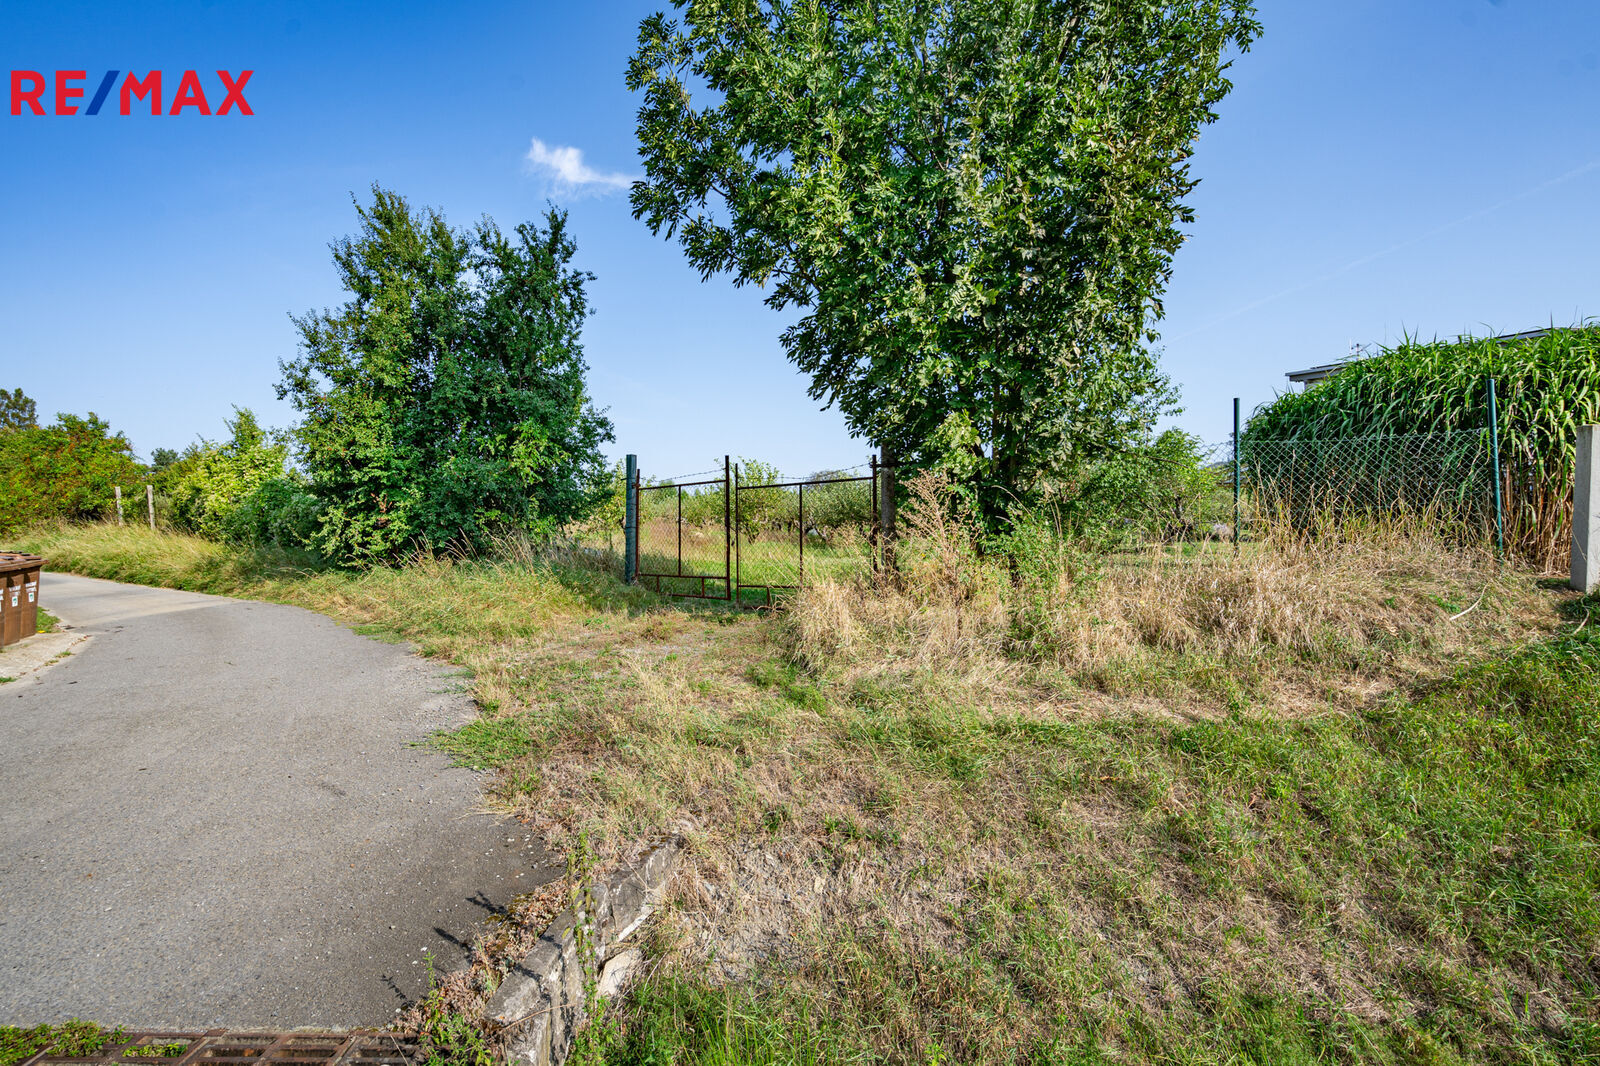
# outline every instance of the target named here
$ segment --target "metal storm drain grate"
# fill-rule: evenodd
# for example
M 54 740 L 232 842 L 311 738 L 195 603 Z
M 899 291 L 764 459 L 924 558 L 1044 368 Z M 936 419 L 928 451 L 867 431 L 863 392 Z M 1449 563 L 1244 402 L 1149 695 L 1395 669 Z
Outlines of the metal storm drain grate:
M 124 1066 L 200 1066 L 204 1064 L 299 1064 L 317 1066 L 414 1066 L 418 1058 L 418 1042 L 415 1036 L 370 1031 L 343 1033 L 290 1032 L 271 1033 L 212 1030 L 205 1032 L 123 1032 L 91 1054 L 79 1055 L 61 1054 L 49 1048 L 26 1059 L 17 1066 L 76 1063 L 91 1064 L 120 1063 Z

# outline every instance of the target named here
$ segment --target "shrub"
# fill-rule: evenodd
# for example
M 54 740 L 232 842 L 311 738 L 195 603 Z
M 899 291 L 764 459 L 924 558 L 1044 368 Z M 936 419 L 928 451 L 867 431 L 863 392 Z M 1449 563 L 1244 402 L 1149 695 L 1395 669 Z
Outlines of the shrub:
M 203 441 L 169 470 L 173 471 L 168 491 L 174 522 L 181 527 L 214 539 L 234 538 L 231 530 L 249 527 L 250 519 L 241 519 L 242 525 L 236 525 L 233 513 L 265 485 L 285 479 L 288 444 L 283 435 L 262 429 L 250 409 L 235 408 L 235 417 L 227 423 L 231 438 L 221 443 Z
M 260 483 L 229 511 L 222 523 L 224 537 L 230 541 L 251 546 L 274 546 L 286 549 L 305 549 L 311 546 L 320 513 L 320 503 L 310 492 L 303 479 L 297 476 L 287 475 Z
M 1212 525 L 1230 517 L 1231 493 L 1222 487 L 1223 470 L 1207 465 L 1198 437 L 1171 429 L 1144 444 L 1086 462 L 1051 494 L 1062 533 L 1102 548 L 1206 536 Z
M 483 547 L 501 530 L 512 528 L 544 536 L 585 518 L 604 495 L 607 472 L 599 446 L 613 437 L 611 424 L 589 399 L 580 331 L 589 309 L 584 287 L 593 277 L 571 266 L 576 251 L 564 215 L 552 208 L 542 226 L 524 223 L 507 235 L 487 218 L 470 231 L 455 231 L 436 210 L 414 211 L 402 197 L 374 186 L 372 205 L 358 207 L 361 231 L 332 246 L 338 277 L 351 298 L 335 310 L 297 318 L 300 354 L 284 364 L 279 391 L 304 417 L 296 436 L 312 490 L 323 503 L 315 542 L 330 558 L 357 563 L 395 563 L 418 545 Z
M 112 513 L 115 486 L 140 483 L 142 470 L 132 457 L 130 444 L 121 433 L 112 433 L 108 424 L 92 412 L 85 418 L 62 413 L 50 427 L 15 428 L 0 434 L 0 532 L 8 532 L 34 523 L 65 520 L 80 521 L 102 518 Z

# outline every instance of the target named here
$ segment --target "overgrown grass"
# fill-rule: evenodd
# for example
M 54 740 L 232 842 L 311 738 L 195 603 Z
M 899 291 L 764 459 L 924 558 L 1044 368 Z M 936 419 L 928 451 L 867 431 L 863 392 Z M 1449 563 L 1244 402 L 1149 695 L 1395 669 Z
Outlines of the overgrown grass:
M 108 1044 L 115 1044 L 127 1039 L 122 1029 L 109 1030 L 94 1023 L 75 1019 L 58 1025 L 41 1025 L 28 1028 L 0 1024 L 0 1066 L 12 1066 L 46 1049 L 61 1056 L 75 1057 L 95 1054 Z
M 691 851 L 648 938 L 649 976 L 584 1039 L 589 1062 L 1586 1062 L 1600 1047 L 1600 636 L 1564 596 L 1482 558 L 1416 537 L 1348 547 L 1261 545 L 1252 557 L 1210 552 L 1038 565 L 999 584 L 957 539 L 909 556 L 898 587 L 809 590 L 785 619 L 661 602 L 576 561 L 419 562 L 370 575 L 305 570 L 102 530 L 44 533 L 27 545 L 63 567 L 125 578 L 132 572 L 307 605 L 447 656 L 471 670 L 484 717 L 442 741 L 458 760 L 499 769 L 494 801 L 536 823 L 556 845 L 586 837 L 606 862 L 622 859 L 666 830 L 687 833 Z

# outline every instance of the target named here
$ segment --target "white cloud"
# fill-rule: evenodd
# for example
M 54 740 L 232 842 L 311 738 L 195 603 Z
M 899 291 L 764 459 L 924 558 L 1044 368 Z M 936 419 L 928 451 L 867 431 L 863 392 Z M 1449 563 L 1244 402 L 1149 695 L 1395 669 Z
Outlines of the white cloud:
M 627 189 L 632 183 L 634 178 L 620 173 L 601 173 L 584 164 L 582 151 L 576 147 L 548 145 L 538 138 L 533 138 L 526 157 L 532 168 L 563 184 L 574 188 L 595 187 L 606 189 Z

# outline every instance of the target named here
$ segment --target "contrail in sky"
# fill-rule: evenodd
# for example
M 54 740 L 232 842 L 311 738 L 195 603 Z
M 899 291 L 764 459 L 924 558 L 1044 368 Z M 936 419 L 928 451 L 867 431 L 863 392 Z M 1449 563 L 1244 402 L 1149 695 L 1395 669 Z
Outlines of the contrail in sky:
M 1168 343 L 1178 341 L 1238 317 L 1269 303 L 1328 281 L 1373 261 L 1424 241 L 1512 204 L 1600 168 L 1600 159 L 1596 159 L 1497 202 L 1440 225 L 1411 238 L 1353 260 L 1327 273 L 1265 297 L 1260 298 L 1219 316 L 1178 336 L 1162 339 Z

